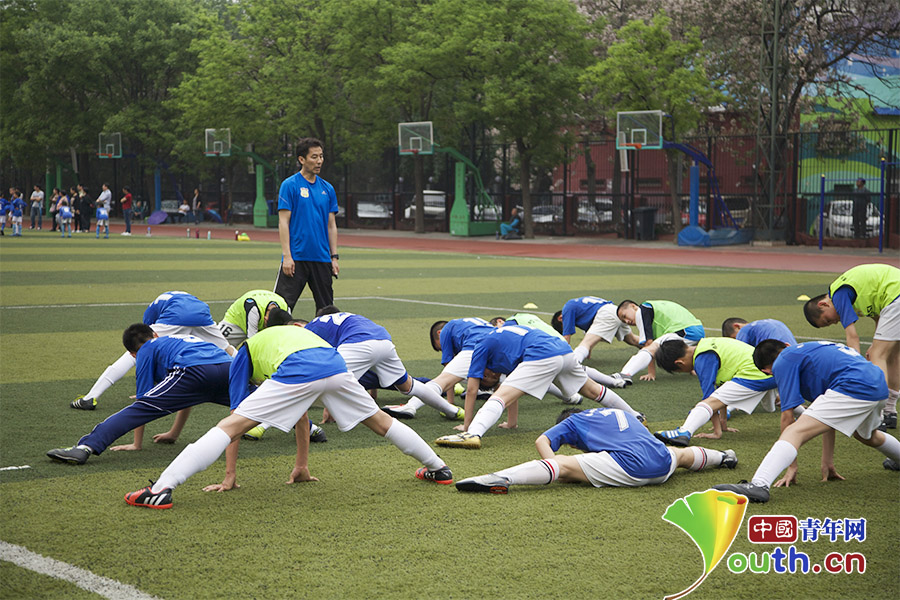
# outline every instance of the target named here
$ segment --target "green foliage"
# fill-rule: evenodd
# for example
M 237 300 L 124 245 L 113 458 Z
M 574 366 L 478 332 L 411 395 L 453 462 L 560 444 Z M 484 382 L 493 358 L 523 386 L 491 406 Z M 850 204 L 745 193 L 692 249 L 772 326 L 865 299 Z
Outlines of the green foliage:
M 680 472 L 664 485 L 635 489 L 596 489 L 583 485 L 519 486 L 507 496 L 466 495 L 413 478 L 417 463 L 362 427 L 343 433 L 327 423 L 328 443 L 312 447 L 310 465 L 319 483 L 285 486 L 294 451 L 292 436 L 272 430 L 260 442 L 242 444 L 236 492 L 205 494 L 201 486 L 221 480 L 222 460 L 177 489 L 172 511 L 151 511 L 127 507 L 121 496 L 153 479 L 190 442 L 198 438 L 226 413 L 220 406 L 197 406 L 175 446 L 154 446 L 148 438 L 169 428 L 172 416 L 149 424 L 144 451 L 106 452 L 80 468 L 52 463 L 43 455 L 48 449 L 73 443 L 99 421 L 127 405 L 135 383 L 129 375 L 103 395 L 95 412 L 73 411 L 67 407 L 121 351 L 120 331 L 140 317 L 147 302 L 163 290 L 186 289 L 209 302 L 215 319 L 246 289 L 269 288 L 278 253 L 276 244 L 139 237 L 98 241 L 89 236 L 61 240 L 47 232 L 14 239 L 0 238 L 2 293 L 0 300 L 0 443 L 3 466 L 31 465 L 30 469 L 2 472 L 0 539 L 168 599 L 217 597 L 416 598 L 441 594 L 455 598 L 651 598 L 679 592 L 702 571 L 701 555 L 686 536 L 661 518 L 672 501 L 720 482 L 748 478 L 779 433 L 776 414 L 737 415 L 729 423 L 741 431 L 704 446 L 735 449 L 741 462 L 736 471 Z M 548 260 L 342 248 L 342 272 L 335 289 L 340 308 L 367 315 L 388 328 L 411 375 L 435 376 L 442 368 L 426 337 L 429 324 L 439 318 L 509 315 L 531 300 L 545 319 L 570 298 L 593 292 L 615 300 L 665 297 L 685 304 L 714 332 L 724 317 L 780 318 L 802 339 L 842 335 L 838 327 L 819 331 L 806 324 L 795 296 L 824 288 L 834 274 L 605 263 L 591 260 Z M 835 459 L 844 482 L 819 483 L 818 441 L 800 450 L 800 485 L 774 490 L 770 505 L 751 505 L 747 514 L 792 514 L 802 518 L 868 518 L 865 543 L 798 543 L 798 548 L 820 564 L 827 552 L 862 552 L 869 562 L 865 575 L 730 574 L 723 562 L 690 597 L 699 599 L 781 597 L 801 599 L 892 598 L 900 594 L 892 555 L 900 530 L 896 516 L 897 476 L 881 469 L 881 454 L 839 435 Z M 481 474 L 536 458 L 533 442 L 563 407 L 557 400 L 522 398 L 518 430 L 491 429 L 481 451 L 440 450 L 458 478 Z M 638 382 L 620 394 L 649 416 L 652 428 L 675 427 L 700 397 L 696 377 L 662 374 L 655 383 Z M 1 563 L 0 597 L 82 597 L 74 586 Z M 618 369 L 634 350 L 616 343 L 598 346 L 587 363 L 607 373 Z M 453 424 L 425 407 L 410 424 L 427 442 L 451 431 Z M 742 531 L 730 552 L 759 552 Z M 308 318 L 315 308 L 306 293 L 294 312 Z M 379 405 L 405 401 L 400 393 L 380 391 Z M 872 320 L 863 319 L 860 334 L 871 340 Z
M 705 109 L 724 99 L 716 81 L 710 81 L 704 69 L 704 51 L 696 28 L 689 30 L 682 40 L 674 38 L 670 30 L 671 20 L 663 13 L 658 13 L 649 24 L 639 20 L 633 20 L 616 32 L 616 40 L 608 49 L 606 57 L 587 69 L 582 77 L 583 90 L 592 97 L 595 106 L 610 119 L 614 119 L 616 112 L 632 110 L 662 110 L 671 117 L 674 133 L 666 131 L 666 137 L 677 140 L 697 126 Z
M 179 83 L 183 74 L 194 70 L 194 59 L 189 49 L 196 7 L 179 0 L 120 0 L 113 2 L 39 0 L 31 3 L 15 3 L 4 7 L 4 15 L 11 11 L 16 16 L 6 25 L 17 28 L 3 37 L 16 39 L 12 68 L 5 85 L 3 143 L 6 152 L 22 162 L 43 166 L 46 156 L 64 153 L 71 147 L 80 152 L 95 152 L 98 133 L 102 131 L 122 132 L 126 151 L 141 154 L 152 164 L 169 156 L 175 135 L 170 124 L 176 115 L 164 105 L 171 88 Z M 4 45 L 4 70 L 9 68 L 9 58 Z

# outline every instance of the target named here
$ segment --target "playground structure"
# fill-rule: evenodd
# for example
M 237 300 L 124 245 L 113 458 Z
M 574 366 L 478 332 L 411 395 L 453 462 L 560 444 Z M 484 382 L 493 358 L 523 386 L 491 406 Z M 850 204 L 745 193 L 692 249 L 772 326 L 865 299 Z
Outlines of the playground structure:
M 450 213 L 450 235 L 467 237 L 485 235 L 494 235 L 499 229 L 499 218 L 501 214 L 493 199 L 486 191 L 478 168 L 472 161 L 454 148 L 441 146 L 434 142 L 432 122 L 410 122 L 398 124 L 398 153 L 402 156 L 418 157 L 431 154 L 435 151 L 445 153 L 455 159 L 454 172 L 454 201 Z M 472 174 L 474 186 L 474 197 L 471 203 L 466 199 L 466 183 L 467 169 Z
M 629 171 L 627 151 L 670 149 L 678 150 L 688 156 L 692 161 L 690 169 L 689 208 L 689 224 L 681 230 L 678 236 L 678 244 L 684 246 L 699 246 L 703 247 L 749 243 L 753 239 L 754 229 L 747 227 L 742 228 L 733 217 L 720 192 L 714 165 L 702 151 L 688 144 L 665 140 L 663 134 L 663 119 L 666 115 L 661 110 L 648 110 L 644 111 L 622 111 L 617 113 L 616 149 L 621 153 L 622 172 Z M 713 201 L 711 209 L 718 213 L 719 220 L 725 227 L 716 228 L 706 232 L 699 224 L 699 198 L 700 164 L 707 168 Z

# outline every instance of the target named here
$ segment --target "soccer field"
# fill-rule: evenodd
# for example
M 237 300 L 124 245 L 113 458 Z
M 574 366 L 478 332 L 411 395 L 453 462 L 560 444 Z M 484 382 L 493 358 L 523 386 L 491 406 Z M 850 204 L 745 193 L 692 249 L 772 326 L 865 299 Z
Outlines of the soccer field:
M 284 485 L 293 464 L 294 438 L 272 429 L 260 442 L 242 442 L 237 478 L 242 488 L 222 494 L 202 492 L 202 486 L 222 481 L 224 458 L 177 489 L 171 511 L 142 510 L 126 505 L 122 496 L 153 479 L 185 447 L 226 415 L 222 406 L 195 407 L 176 445 L 153 445 L 151 437 L 170 428 L 172 416 L 149 424 L 141 452 L 106 452 L 82 466 L 58 465 L 44 455 L 48 449 L 72 445 L 98 422 L 130 403 L 135 377 L 128 375 L 102 396 L 94 412 L 70 410 L 69 401 L 86 392 L 103 369 L 122 354 L 121 333 L 161 291 L 185 290 L 208 302 L 217 321 L 234 299 L 252 288 L 272 289 L 279 251 L 276 244 L 158 237 L 99 240 L 83 235 L 64 240 L 49 234 L 0 239 L 0 468 L 29 467 L 0 471 L 0 539 L 160 598 L 618 598 L 661 598 L 689 587 L 704 571 L 702 554 L 686 534 L 661 518 L 671 503 L 716 484 L 748 479 L 779 433 L 777 414 L 738 415 L 728 423 L 740 431 L 702 445 L 737 451 L 737 470 L 678 471 L 667 483 L 655 487 L 620 489 L 561 484 L 513 487 L 508 496 L 465 494 L 415 479 L 416 462 L 362 426 L 343 434 L 327 423 L 328 442 L 311 446 L 310 469 L 320 482 Z M 594 294 L 614 301 L 666 299 L 688 306 L 714 336 L 725 317 L 780 318 L 799 339 L 843 339 L 839 326 L 817 331 L 805 322 L 797 296 L 822 292 L 836 274 L 649 265 L 341 248 L 341 277 L 335 284 L 336 305 L 387 327 L 411 375 L 435 377 L 441 362 L 428 341 L 428 327 L 439 318 L 508 316 L 532 301 L 546 320 L 570 298 Z M 742 528 L 723 561 L 689 597 L 699 599 L 900 598 L 896 545 L 900 535 L 897 474 L 882 469 L 882 454 L 838 434 L 834 462 L 846 481 L 819 482 L 820 441 L 801 449 L 799 485 L 773 491 L 770 503 L 749 505 Z M 551 425 L 564 404 L 551 397 L 521 399 L 518 430 L 490 429 L 480 450 L 438 449 L 458 480 L 537 458 L 533 440 Z M 678 426 L 701 394 L 695 377 L 660 373 L 656 382 L 639 382 L 619 394 L 644 414 L 652 430 Z M 793 515 L 801 521 L 865 519 L 865 539 L 829 541 L 827 525 L 815 540 L 779 545 L 749 543 L 746 520 L 752 515 Z M 824 564 L 829 553 L 859 553 L 865 556 L 865 573 L 790 572 L 732 573 L 726 563 L 729 555 L 772 552 L 776 546 L 806 553 L 812 565 Z M 0 553 L 0 598 L 97 598 L 72 584 L 18 565 Z M 606 373 L 618 371 L 634 349 L 618 343 L 598 346 L 586 363 Z M 408 424 L 430 443 L 455 425 L 426 406 Z M 315 307 L 307 291 L 294 313 L 311 319 Z M 401 393 L 380 391 L 379 405 L 403 402 Z M 861 337 L 870 342 L 874 327 L 870 319 L 861 320 Z M 309 414 L 319 421 L 321 407 Z

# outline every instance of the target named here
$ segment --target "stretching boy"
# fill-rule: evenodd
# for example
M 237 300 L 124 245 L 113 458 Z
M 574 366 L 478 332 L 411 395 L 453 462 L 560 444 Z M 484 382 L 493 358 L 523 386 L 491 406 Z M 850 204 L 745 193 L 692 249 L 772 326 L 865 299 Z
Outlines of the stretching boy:
M 483 319 L 470 317 L 436 322 L 430 327 L 429 338 L 434 350 L 442 353 L 441 362 L 444 367 L 441 373 L 428 384 L 446 394 L 447 402 L 452 404 L 455 385 L 467 377 L 473 351 L 477 342 L 494 330 L 493 326 Z M 388 405 L 381 409 L 395 418 L 406 419 L 414 418 L 417 410 L 425 405 L 420 399 L 413 397 L 405 405 Z
M 314 481 L 308 466 L 309 439 L 307 410 L 318 399 L 335 419 L 341 431 L 348 431 L 361 423 L 389 441 L 405 454 L 412 456 L 425 465 L 415 473 L 417 478 L 443 484 L 452 484 L 452 472 L 426 443 L 410 428 L 382 412 L 353 376 L 338 352 L 326 342 L 305 328 L 290 326 L 269 328 L 248 339 L 238 352 L 232 364 L 229 377 L 229 391 L 234 412 L 180 453 L 153 484 L 125 495 L 127 504 L 152 508 L 172 508 L 172 490 L 193 475 L 206 469 L 244 433 L 260 423 L 265 423 L 287 432 L 296 424 L 297 453 L 288 483 Z M 222 489 L 234 488 L 237 444 L 233 444 Z
M 773 319 L 763 319 L 750 322 L 738 317 L 734 317 L 725 320 L 722 325 L 722 336 L 736 339 L 755 347 L 761 342 L 768 339 L 777 339 L 788 345 L 796 345 L 797 343 L 791 331 L 783 322 Z
M 680 338 L 692 346 L 705 336 L 704 328 L 700 320 L 682 306 L 673 302 L 660 300 L 646 301 L 640 305 L 630 300 L 626 300 L 617 305 L 616 314 L 624 324 L 638 327 L 638 345 L 641 349 L 625 364 L 619 373 L 612 376 L 621 376 L 629 385 L 632 381 L 632 377 L 647 367 L 649 373 L 641 377 L 641 380 L 655 380 L 655 367 L 652 361 L 660 345 L 670 339 Z
M 661 345 L 655 359 L 660 367 L 669 372 L 697 373 L 704 399 L 691 410 L 682 426 L 673 430 L 658 431 L 653 434 L 668 445 L 687 446 L 697 430 L 711 419 L 714 429 L 713 433 L 696 434 L 696 437 L 718 439 L 722 434 L 721 420 L 711 418 L 715 412 L 726 407 L 751 414 L 761 402 L 765 411 L 772 413 L 775 409 L 776 384 L 771 375 L 761 372 L 753 363 L 753 347 L 749 345 L 730 338 L 703 338 L 693 347 L 680 338 L 666 341 Z
M 611 301 L 592 296 L 586 296 L 568 300 L 561 310 L 554 314 L 551 321 L 554 328 L 569 342 L 578 329 L 585 331 L 585 336 L 574 350 L 577 360 L 582 363 L 590 354 L 594 346 L 601 341 L 611 344 L 616 339 L 636 347 L 640 347 L 639 339 L 633 334 L 629 326 L 618 317 L 616 307 Z
M 159 336 L 190 335 L 211 343 L 233 355 L 234 349 L 222 335 L 212 319 L 208 305 L 189 293 L 181 291 L 169 291 L 158 296 L 146 309 L 143 316 L 143 323 L 151 327 Z M 135 358 L 130 352 L 126 352 L 101 375 L 86 395 L 80 396 L 70 403 L 71 408 L 83 410 L 94 410 L 97 405 L 97 398 L 135 366 Z
M 795 422 L 785 429 L 763 460 L 749 483 L 716 485 L 715 489 L 731 491 L 745 495 L 751 502 L 767 502 L 770 496 L 769 487 L 778 475 L 794 462 L 801 446 L 818 435 L 835 430 L 876 449 L 886 456 L 885 467 L 896 471 L 900 462 L 900 441 L 876 429 L 888 392 L 883 372 L 854 351 L 843 345 L 821 341 L 788 346 L 777 340 L 769 340 L 760 344 L 754 352 L 754 361 L 762 371 L 773 375 L 778 384 L 783 404 L 797 405 L 805 401 L 815 401 Z
M 363 316 L 341 311 L 332 304 L 318 310 L 315 319 L 304 326 L 333 346 L 343 358 L 349 371 L 359 380 L 369 370 L 377 376 L 380 387 L 391 387 L 409 396 L 416 396 L 446 416 L 459 420 L 464 416 L 463 409 L 450 403 L 441 396 L 442 390 L 437 384 L 423 383 L 410 377 L 397 353 L 390 334 L 386 329 Z
M 232 347 L 237 348 L 247 339 L 267 327 L 282 325 L 292 320 L 286 301 L 278 294 L 265 290 L 251 290 L 232 303 L 217 326 L 222 335 Z M 322 428 L 310 422 L 310 438 L 312 442 L 322 443 L 327 441 L 327 436 Z M 260 440 L 268 427 L 264 425 L 259 425 L 244 434 L 243 439 L 254 441 Z
M 493 330 L 476 344 L 469 367 L 465 406 L 464 432 L 440 437 L 436 441 L 436 445 L 477 449 L 481 447 L 481 438 L 489 428 L 497 422 L 506 408 L 516 406 L 509 413 L 507 422 L 500 427 L 513 428 L 517 426 L 517 401 L 524 393 L 540 399 L 545 395 L 550 384 L 555 383 L 566 396 L 578 392 L 610 408 L 618 408 L 636 417 L 640 415 L 614 392 L 588 378 L 566 341 L 542 331 L 521 326 L 503 326 Z M 474 414 L 474 404 L 482 378 L 505 373 L 506 378 L 478 411 Z
M 482 476 L 464 479 L 455 484 L 460 491 L 506 494 L 510 485 L 545 485 L 557 480 L 564 482 L 587 482 L 596 487 L 635 487 L 664 483 L 678 466 L 695 472 L 708 467 L 735 469 L 738 462 L 734 450 L 718 451 L 698 447 L 680 448 L 669 448 L 654 438 L 640 422 L 631 415 L 621 410 L 595 408 L 583 412 L 578 409 L 567 409 L 560 414 L 556 425 L 537 438 L 535 445 L 542 460 L 535 460 Z M 573 456 L 554 454 L 565 444 L 575 447 L 585 453 Z
M 231 358 L 225 351 L 196 337 L 159 337 L 155 331 L 145 324 L 133 324 L 123 332 L 123 345 L 136 362 L 136 401 L 94 427 L 90 433 L 82 437 L 74 447 L 50 450 L 47 454 L 52 459 L 73 464 L 84 464 L 92 454 L 99 455 L 114 441 L 129 431 L 134 430 L 134 444 L 114 447 L 113 450 L 141 450 L 144 425 L 149 422 L 204 402 L 209 402 L 229 406 L 228 377 Z
M 897 425 L 897 400 L 900 393 L 900 299 L 900 268 L 881 264 L 868 264 L 852 268 L 836 279 L 829 287 L 828 293 L 810 299 L 804 306 L 804 313 L 809 323 L 818 328 L 840 323 L 844 327 L 847 346 L 861 353 L 859 338 L 856 326 L 859 317 L 868 316 L 877 322 L 871 345 L 865 356 L 882 370 L 886 377 L 889 393 L 882 420 L 881 429 L 895 429 Z

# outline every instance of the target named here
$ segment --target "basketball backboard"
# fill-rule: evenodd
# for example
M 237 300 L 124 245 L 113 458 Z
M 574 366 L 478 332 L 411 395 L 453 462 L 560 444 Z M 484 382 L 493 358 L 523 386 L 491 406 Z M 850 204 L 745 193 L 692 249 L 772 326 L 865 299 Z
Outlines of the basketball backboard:
M 431 120 L 426 122 L 416 122 L 398 123 L 399 155 L 429 155 L 433 154 L 433 129 Z
M 208 128 L 205 131 L 205 155 L 215 157 L 226 157 L 231 155 L 231 137 L 230 128 L 222 128 L 218 129 Z
M 659 149 L 663 148 L 663 134 L 662 125 L 663 111 L 657 110 L 646 110 L 644 111 L 625 111 L 617 113 L 617 124 L 616 149 L 634 149 L 638 150 Z
M 100 133 L 98 145 L 98 157 L 103 159 L 114 158 L 122 158 L 122 152 L 121 133 L 116 132 L 114 133 Z

